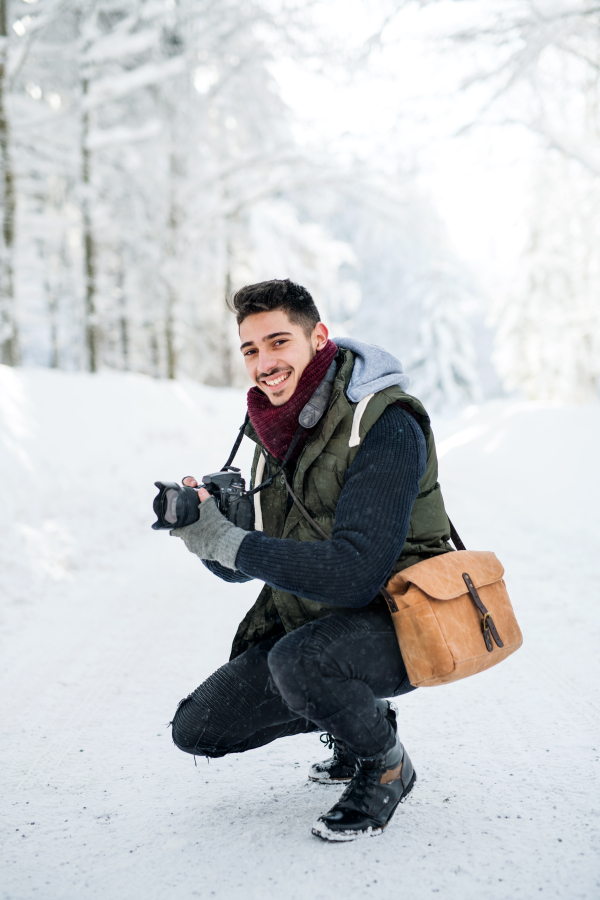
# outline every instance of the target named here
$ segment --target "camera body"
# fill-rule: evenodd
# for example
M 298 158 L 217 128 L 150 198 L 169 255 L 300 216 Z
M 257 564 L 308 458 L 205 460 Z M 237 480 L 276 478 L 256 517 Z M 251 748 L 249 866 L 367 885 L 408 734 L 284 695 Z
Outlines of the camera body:
M 203 486 L 214 498 L 220 511 L 231 523 L 248 531 L 254 530 L 254 506 L 253 497 L 246 492 L 245 483 L 239 469 L 230 466 L 227 470 L 203 476 Z M 192 524 L 200 518 L 200 504 L 197 489 L 175 483 L 154 482 L 160 493 L 155 497 L 153 507 L 158 520 L 152 526 L 154 530 L 179 528 Z
M 229 471 L 213 473 L 202 478 L 204 488 L 214 497 L 221 512 L 235 525 L 249 531 L 254 530 L 254 504 L 253 497 L 247 494 L 245 488 L 245 481 L 240 474 L 240 470 L 234 467 L 229 467 Z

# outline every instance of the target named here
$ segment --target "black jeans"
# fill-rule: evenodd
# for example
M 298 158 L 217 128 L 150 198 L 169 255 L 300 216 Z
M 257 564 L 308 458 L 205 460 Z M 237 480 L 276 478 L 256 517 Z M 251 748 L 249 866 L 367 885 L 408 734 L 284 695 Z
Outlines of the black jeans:
M 389 750 L 395 740 L 392 728 L 375 702 L 377 698 L 396 696 L 415 689 L 409 683 L 389 612 L 380 608 L 370 607 L 365 609 L 335 614 L 313 621 L 287 635 L 265 639 L 216 671 L 178 706 L 172 724 L 173 741 L 181 750 L 197 755 L 218 757 L 259 747 L 283 736 L 325 730 L 344 743 L 359 757 L 372 757 Z

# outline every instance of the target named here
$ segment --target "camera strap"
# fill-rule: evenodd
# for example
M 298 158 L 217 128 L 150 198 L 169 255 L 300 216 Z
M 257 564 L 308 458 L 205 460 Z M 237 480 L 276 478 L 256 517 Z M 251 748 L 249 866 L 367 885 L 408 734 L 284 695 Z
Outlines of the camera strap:
M 247 492 L 247 495 L 252 495 L 271 484 L 277 475 L 282 472 L 298 442 L 306 429 L 303 425 L 300 425 L 296 431 L 283 460 L 280 465 L 273 474 L 269 476 L 266 480 L 252 490 Z M 249 420 L 249 416 L 247 413 L 245 419 L 239 430 L 238 435 L 227 461 L 220 471 L 225 472 L 230 468 L 239 448 L 243 438 L 245 429 Z
M 227 471 L 231 465 L 236 455 L 241 444 L 246 426 L 249 420 L 249 414 L 247 413 L 243 423 L 239 430 L 239 432 L 230 454 L 227 461 L 220 471 L 223 472 Z
M 250 496 L 254 494 L 271 484 L 278 475 L 283 472 L 284 468 L 300 438 L 306 429 L 301 424 L 296 432 L 281 464 L 271 476 L 266 480 L 252 490 L 247 492 Z

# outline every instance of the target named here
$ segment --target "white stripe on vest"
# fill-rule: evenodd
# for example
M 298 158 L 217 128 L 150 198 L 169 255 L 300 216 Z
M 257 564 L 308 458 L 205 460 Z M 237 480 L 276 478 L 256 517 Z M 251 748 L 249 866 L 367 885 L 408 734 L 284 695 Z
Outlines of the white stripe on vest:
M 261 492 L 257 492 L 254 496 L 255 522 L 255 531 L 263 531 L 263 522 L 261 504 Z M 257 463 L 254 486 L 258 486 L 262 482 L 266 461 L 265 455 L 261 452 Z
M 361 400 L 360 400 L 355 409 L 353 419 L 351 432 L 348 445 L 350 448 L 360 445 L 360 425 L 362 417 L 370 400 L 371 400 L 375 393 L 370 393 Z

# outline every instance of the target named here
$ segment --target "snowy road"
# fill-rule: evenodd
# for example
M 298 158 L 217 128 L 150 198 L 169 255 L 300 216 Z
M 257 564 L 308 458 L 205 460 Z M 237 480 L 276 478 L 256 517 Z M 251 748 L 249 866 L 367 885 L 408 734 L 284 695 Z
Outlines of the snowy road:
M 2 831 L 2 900 L 39 897 L 45 900 L 191 898 L 397 898 L 597 898 L 600 894 L 598 775 L 600 705 L 596 651 L 600 637 L 600 481 L 597 469 L 600 408 L 542 409 L 505 402 L 490 404 L 457 421 L 438 425 L 441 480 L 448 508 L 468 547 L 495 550 L 507 568 L 507 582 L 526 638 L 523 650 L 491 672 L 447 687 L 419 690 L 399 700 L 401 735 L 419 772 L 417 786 L 382 838 L 329 846 L 310 835 L 311 822 L 332 804 L 339 790 L 307 783 L 306 768 L 323 753 L 317 736 L 294 737 L 244 755 L 198 764 L 174 748 L 166 727 L 178 701 L 226 659 L 235 626 L 257 594 L 257 585 L 226 586 L 213 577 L 178 542 L 149 530 L 152 480 L 213 471 L 221 464 L 243 413 L 242 394 L 157 382 L 137 376 L 104 375 L 98 378 L 41 371 L 12 372 L 0 366 L 0 467 L 6 504 L 0 534 L 2 593 L 0 628 Z

